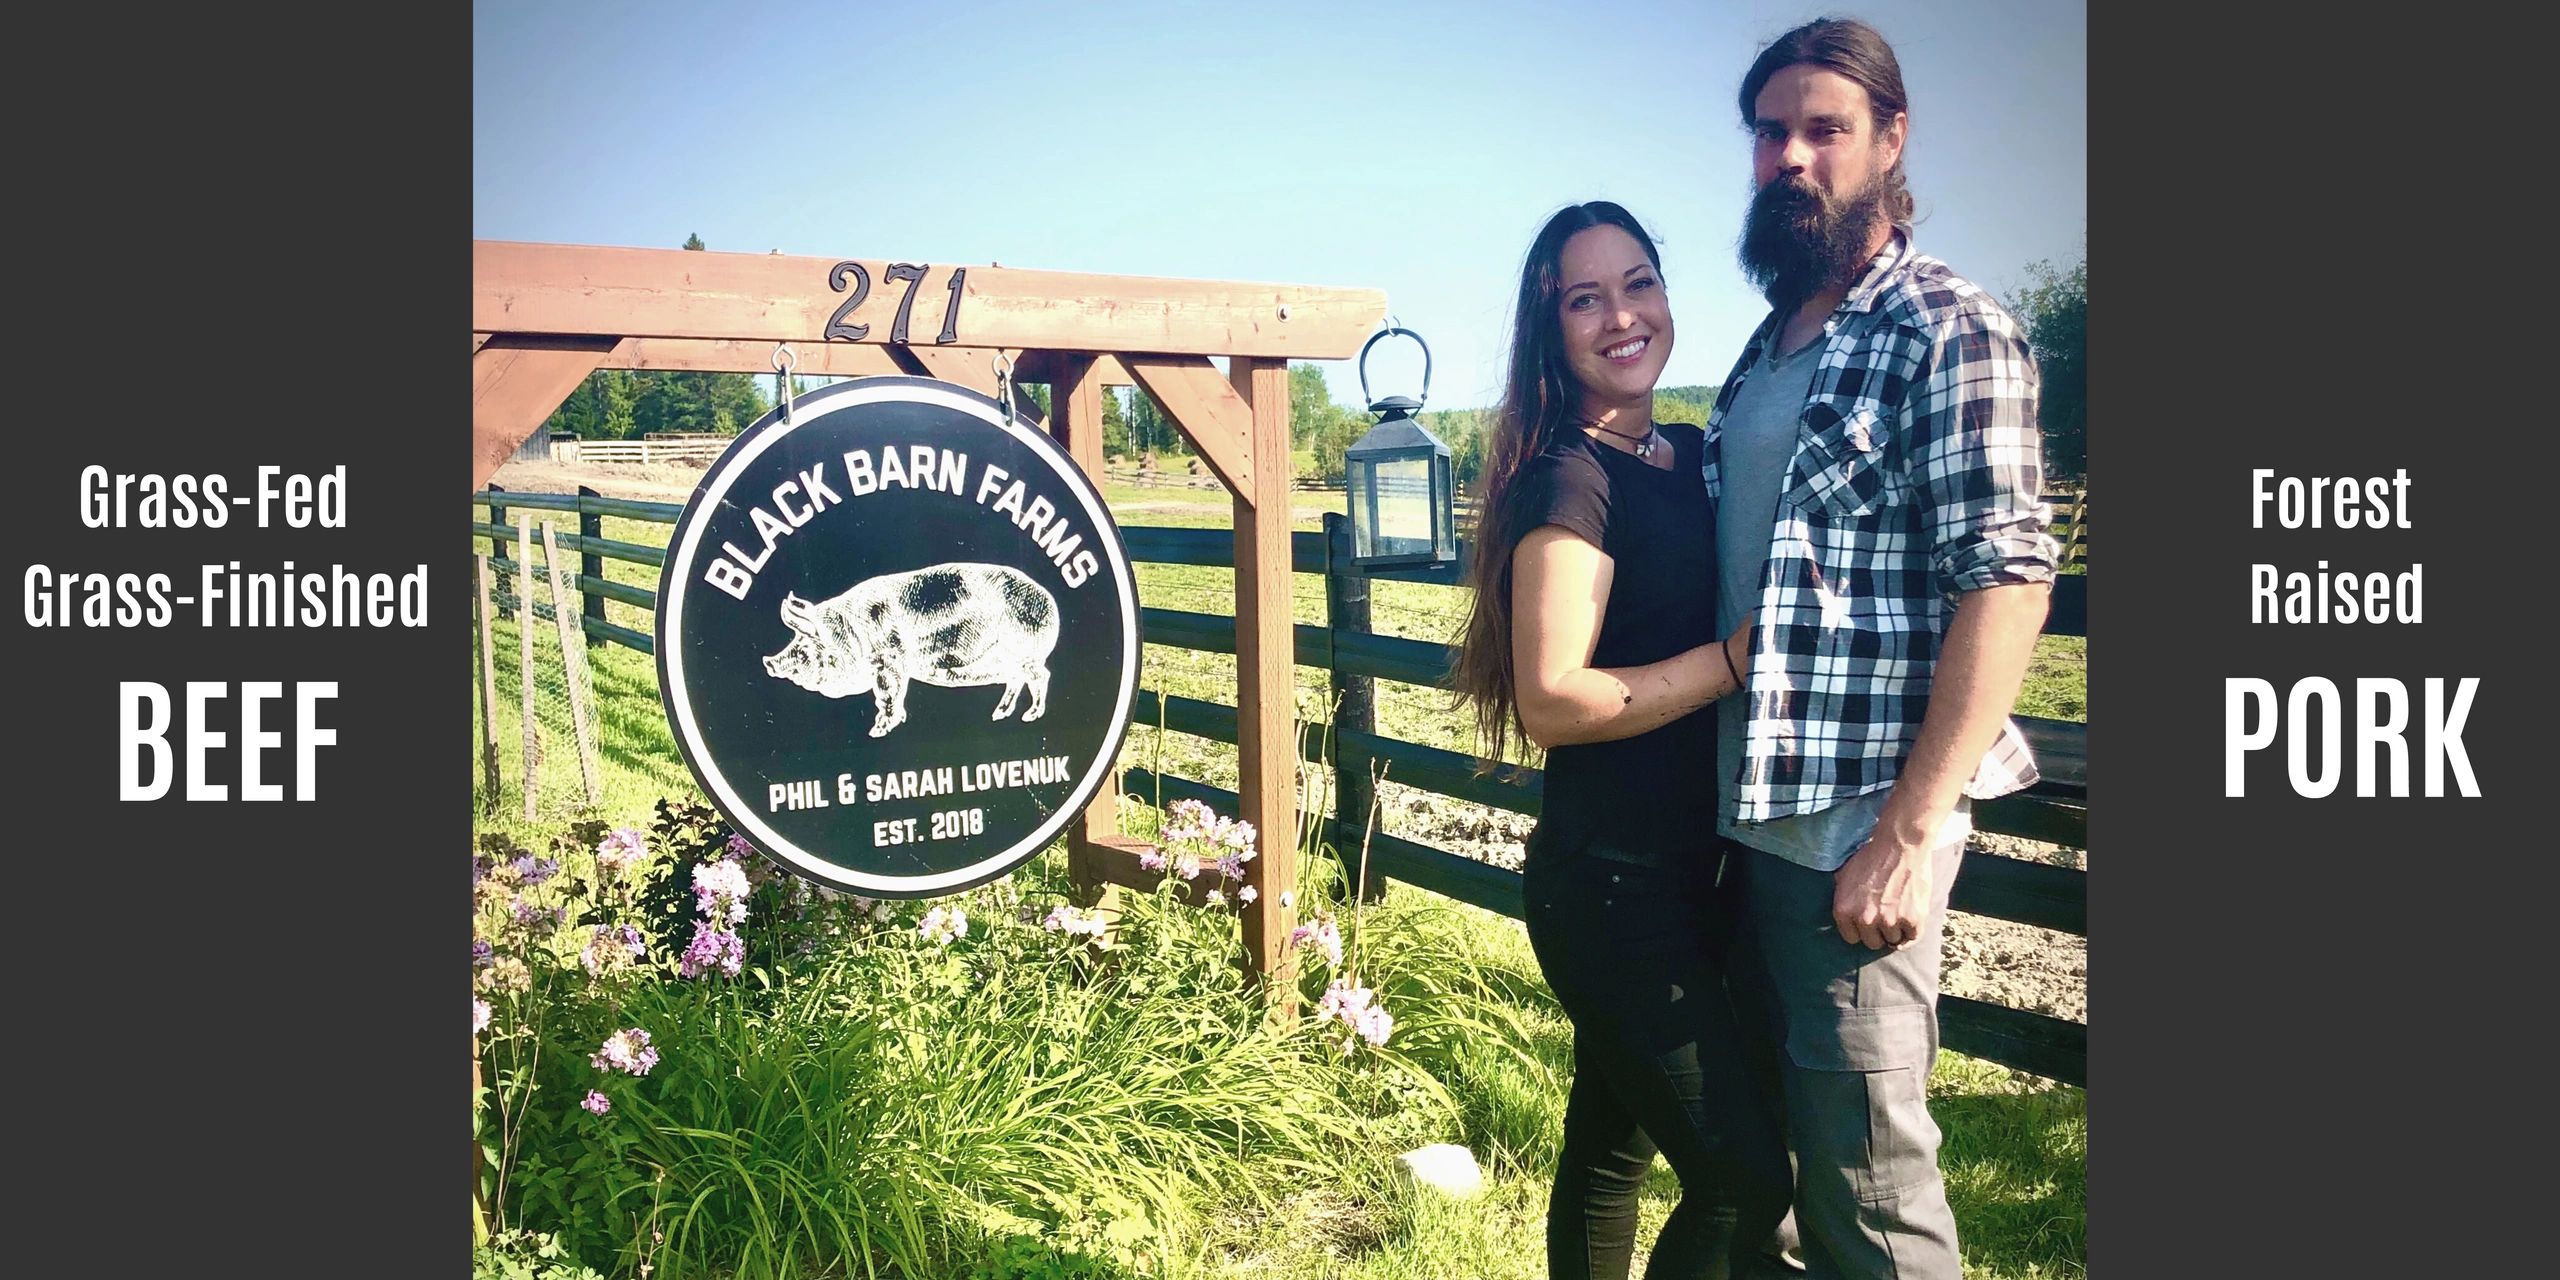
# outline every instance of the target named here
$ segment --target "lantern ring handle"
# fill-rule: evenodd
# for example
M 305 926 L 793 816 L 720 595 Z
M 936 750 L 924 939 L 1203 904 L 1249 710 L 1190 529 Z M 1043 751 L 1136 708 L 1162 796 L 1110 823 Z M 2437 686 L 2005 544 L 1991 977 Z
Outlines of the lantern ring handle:
M 1423 349 L 1424 367 L 1421 393 L 1417 398 L 1417 402 L 1427 402 L 1431 365 L 1431 358 L 1427 344 L 1418 333 L 1395 323 L 1394 317 L 1389 316 L 1387 325 L 1365 343 L 1358 356 L 1358 368 L 1364 409 L 1373 402 L 1366 376 L 1365 362 L 1371 350 L 1381 339 L 1400 334 L 1410 338 Z

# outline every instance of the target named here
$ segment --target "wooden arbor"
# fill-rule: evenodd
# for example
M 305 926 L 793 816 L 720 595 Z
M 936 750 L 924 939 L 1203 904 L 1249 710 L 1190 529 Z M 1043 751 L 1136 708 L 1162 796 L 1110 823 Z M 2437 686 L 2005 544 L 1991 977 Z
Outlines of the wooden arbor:
M 1233 496 L 1241 816 L 1265 836 L 1248 873 L 1259 894 L 1243 915 L 1246 946 L 1256 971 L 1287 991 L 1294 909 L 1279 890 L 1296 883 L 1289 480 L 1288 359 L 1350 359 L 1386 312 L 1382 291 L 1077 274 L 1004 268 L 712 252 L 475 241 L 473 247 L 473 489 L 479 487 L 592 371 L 606 368 L 772 373 L 777 344 L 789 344 L 800 375 L 927 375 L 993 393 L 998 357 L 1012 362 L 1016 380 L 1051 386 L 1050 432 L 1099 486 L 1102 478 L 1101 398 L 1104 385 L 1139 385 L 1158 402 Z M 1151 886 L 1134 844 L 1118 837 L 1116 782 L 1100 792 L 1069 831 L 1075 879 L 1098 902 L 1116 885 Z M 1223 378 L 1210 357 L 1229 358 Z

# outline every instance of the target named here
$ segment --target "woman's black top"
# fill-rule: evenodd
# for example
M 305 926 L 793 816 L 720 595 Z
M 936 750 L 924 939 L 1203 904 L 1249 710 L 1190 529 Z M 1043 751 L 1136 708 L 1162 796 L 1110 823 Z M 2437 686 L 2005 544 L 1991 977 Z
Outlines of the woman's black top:
M 1640 667 L 1716 641 L 1717 582 L 1714 517 L 1701 473 L 1703 431 L 1688 424 L 1657 424 L 1661 436 L 1676 450 L 1672 467 L 1664 470 L 1574 430 L 1525 467 L 1520 478 L 1519 530 L 1560 525 L 1599 547 L 1615 564 L 1590 667 Z M 1640 852 L 1705 854 L 1715 830 L 1715 716 L 1712 704 L 1633 738 L 1556 747 L 1547 753 L 1542 823 L 1546 841 L 1604 841 Z

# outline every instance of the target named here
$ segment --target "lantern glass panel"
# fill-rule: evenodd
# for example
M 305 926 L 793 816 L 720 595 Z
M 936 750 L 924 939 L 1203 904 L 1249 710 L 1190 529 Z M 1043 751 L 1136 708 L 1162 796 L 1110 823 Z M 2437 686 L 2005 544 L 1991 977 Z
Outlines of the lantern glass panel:
M 1429 451 L 1418 450 L 1403 455 L 1364 459 L 1352 466 L 1351 500 L 1362 510 L 1354 511 L 1355 555 L 1362 557 L 1433 557 L 1440 524 L 1433 460 Z

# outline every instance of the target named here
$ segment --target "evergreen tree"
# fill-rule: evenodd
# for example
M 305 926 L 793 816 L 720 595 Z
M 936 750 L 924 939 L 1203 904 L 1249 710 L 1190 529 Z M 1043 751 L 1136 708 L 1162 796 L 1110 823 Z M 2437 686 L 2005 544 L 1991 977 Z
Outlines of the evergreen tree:
M 2041 260 L 2027 269 L 2031 284 L 2020 292 L 2013 310 L 2025 324 L 2039 374 L 2039 423 L 2044 439 L 2048 480 L 2086 484 L 2086 345 L 2087 269 L 2085 257 L 2063 269 Z

